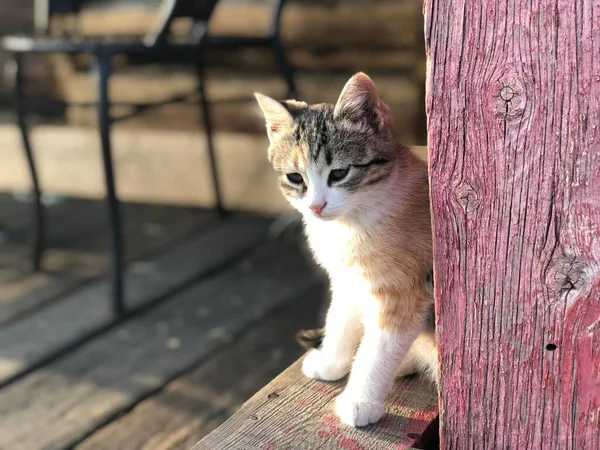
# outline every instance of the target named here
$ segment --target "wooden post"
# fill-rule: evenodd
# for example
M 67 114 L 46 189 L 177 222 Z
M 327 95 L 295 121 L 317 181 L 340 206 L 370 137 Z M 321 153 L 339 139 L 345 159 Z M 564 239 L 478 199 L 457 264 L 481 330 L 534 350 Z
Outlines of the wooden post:
M 442 449 L 600 449 L 600 2 L 596 0 L 505 0 L 497 1 L 427 0 L 425 5 L 428 64 L 427 108 L 429 120 L 430 168 L 434 234 L 435 279 L 441 370 L 440 420 Z

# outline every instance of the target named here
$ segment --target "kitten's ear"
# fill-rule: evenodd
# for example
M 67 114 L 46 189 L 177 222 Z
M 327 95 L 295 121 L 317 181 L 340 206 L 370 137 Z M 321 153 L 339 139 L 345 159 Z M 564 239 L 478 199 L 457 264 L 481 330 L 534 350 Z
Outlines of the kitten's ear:
M 293 126 L 293 119 L 290 113 L 281 102 L 259 93 L 254 93 L 255 97 L 264 115 L 266 122 L 267 133 L 270 139 L 279 133 Z
M 334 118 L 346 118 L 352 122 L 363 122 L 367 120 L 379 119 L 378 125 L 387 123 L 391 120 L 387 106 L 380 100 L 376 87 L 371 78 L 364 73 L 360 72 L 350 78 L 342 90 L 334 109 Z

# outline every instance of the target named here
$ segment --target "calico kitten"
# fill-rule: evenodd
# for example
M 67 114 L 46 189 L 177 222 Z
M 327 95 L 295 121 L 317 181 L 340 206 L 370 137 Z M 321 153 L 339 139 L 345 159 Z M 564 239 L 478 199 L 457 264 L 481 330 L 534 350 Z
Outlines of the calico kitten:
M 427 170 L 426 165 L 396 140 L 392 118 L 387 107 L 380 99 L 373 81 L 366 74 L 358 73 L 347 82 L 336 104 L 309 104 L 291 100 L 280 102 L 260 94 L 255 95 L 264 114 L 270 143 L 267 155 L 280 176 L 281 190 L 294 207 L 302 213 L 310 246 L 318 263 L 326 269 L 331 279 L 332 299 L 323 333 L 315 329 L 303 335 L 304 343 L 318 347 L 310 350 L 303 361 L 303 372 L 308 377 L 323 380 L 338 380 L 350 373 L 346 388 L 336 401 L 336 411 L 342 421 L 352 426 L 362 426 L 378 421 L 384 413 L 384 400 L 396 375 L 406 375 L 418 370 L 426 372 L 435 380 L 437 376 L 437 354 L 433 332 L 432 296 L 431 283 L 432 249 Z

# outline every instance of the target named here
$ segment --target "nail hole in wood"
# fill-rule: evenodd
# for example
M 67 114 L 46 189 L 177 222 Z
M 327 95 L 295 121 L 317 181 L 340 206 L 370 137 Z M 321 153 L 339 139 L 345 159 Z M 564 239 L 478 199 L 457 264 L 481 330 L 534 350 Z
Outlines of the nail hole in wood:
M 271 392 L 273 393 L 268 394 L 268 399 L 274 399 L 279 397 L 279 394 L 275 392 Z
M 555 351 L 557 348 L 558 347 L 554 344 L 551 343 L 546 345 L 546 350 L 551 351 Z

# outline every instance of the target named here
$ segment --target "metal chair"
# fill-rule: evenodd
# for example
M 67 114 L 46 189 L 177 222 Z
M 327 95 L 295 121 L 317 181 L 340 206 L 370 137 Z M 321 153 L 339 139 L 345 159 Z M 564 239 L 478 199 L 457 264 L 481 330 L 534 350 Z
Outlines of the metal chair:
M 93 55 L 93 67 L 97 80 L 98 102 L 78 105 L 97 108 L 98 120 L 109 216 L 112 292 L 113 310 L 119 316 L 126 312 L 123 299 L 123 250 L 119 204 L 115 189 L 110 133 L 112 124 L 146 110 L 171 103 L 188 101 L 191 96 L 197 96 L 201 109 L 206 136 L 210 167 L 215 195 L 216 208 L 220 213 L 224 213 L 213 142 L 209 106 L 205 93 L 204 70 L 204 58 L 208 46 L 218 48 L 238 48 L 242 46 L 271 45 L 275 51 L 290 93 L 296 93 L 292 70 L 285 57 L 285 53 L 279 39 L 279 20 L 284 0 L 276 0 L 273 17 L 273 25 L 269 35 L 265 38 L 235 37 L 217 37 L 209 39 L 207 32 L 207 25 L 218 0 L 161 0 L 159 18 L 155 27 L 143 36 L 121 37 L 81 37 L 71 30 L 54 30 L 50 25 L 52 18 L 61 15 L 77 15 L 83 6 L 84 0 L 35 0 L 35 34 L 27 36 L 6 36 L 1 41 L 1 47 L 12 53 L 14 57 L 8 67 L 14 86 L 16 115 L 32 181 L 34 202 L 34 223 L 33 264 L 34 270 L 40 270 L 44 246 L 44 209 L 41 199 L 41 189 L 30 141 L 26 113 L 30 105 L 24 95 L 23 55 L 29 53 L 87 53 Z M 153 104 L 142 104 L 130 105 L 134 112 L 113 118 L 110 109 L 111 103 L 108 97 L 108 84 L 112 74 L 111 59 L 114 55 L 122 54 L 129 55 L 142 54 L 159 56 L 174 53 L 182 54 L 195 68 L 198 81 L 197 89 L 186 95 L 181 95 Z M 186 36 L 174 36 L 171 32 L 172 21 L 177 18 L 191 18 L 192 24 Z

